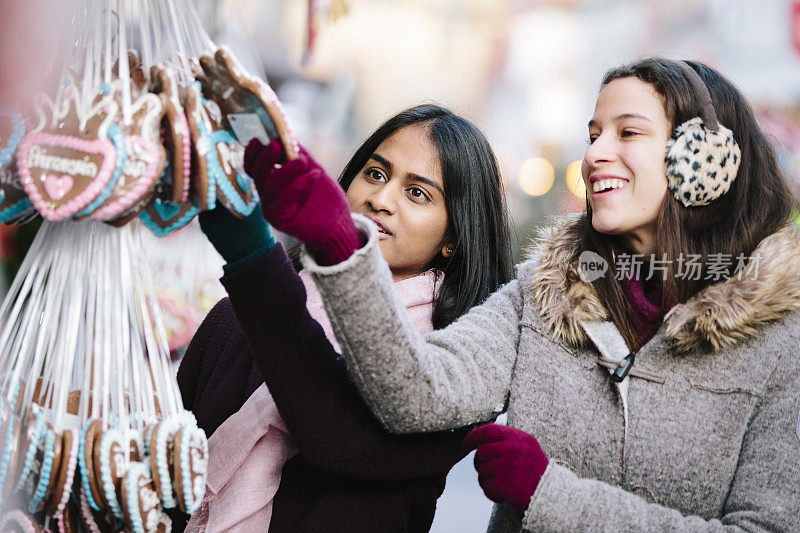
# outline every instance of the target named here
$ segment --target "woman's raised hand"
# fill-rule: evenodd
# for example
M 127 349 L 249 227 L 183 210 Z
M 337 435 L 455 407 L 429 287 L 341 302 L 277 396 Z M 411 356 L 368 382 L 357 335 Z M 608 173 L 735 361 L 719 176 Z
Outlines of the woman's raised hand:
M 492 423 L 474 428 L 463 441 L 464 450 L 468 452 L 475 450 L 474 465 L 478 473 L 478 480 L 487 497 L 498 503 L 506 503 L 515 509 L 519 516 L 523 517 L 542 476 L 549 463 L 548 459 L 534 436 L 516 428 Z
M 253 179 L 261 199 L 261 208 L 265 219 L 275 228 L 304 242 L 320 265 L 333 265 L 346 260 L 361 245 L 358 233 L 352 220 L 346 196 L 340 185 L 328 175 L 325 171 L 301 145 L 298 157 L 288 161 L 284 161 L 280 144 L 276 139 L 266 146 L 254 139 L 247 146 L 244 158 L 244 168 Z

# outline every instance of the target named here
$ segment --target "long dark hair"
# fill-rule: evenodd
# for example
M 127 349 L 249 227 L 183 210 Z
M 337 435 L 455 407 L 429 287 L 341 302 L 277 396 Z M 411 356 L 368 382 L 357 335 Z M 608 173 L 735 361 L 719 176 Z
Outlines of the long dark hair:
M 427 268 L 439 269 L 445 273 L 433 310 L 433 325 L 435 329 L 443 328 L 482 301 L 513 276 L 509 220 L 501 185 L 500 174 L 494 153 L 482 132 L 470 122 L 447 109 L 433 104 L 424 104 L 405 110 L 390 118 L 368 137 L 356 151 L 341 173 L 339 181 L 345 191 L 381 143 L 401 128 L 414 124 L 425 124 L 438 150 L 444 182 L 444 199 L 449 222 L 445 237 L 447 241 L 455 243 L 455 252 L 449 259 L 438 253 Z M 299 256 L 299 247 L 294 243 L 288 251 L 294 260 Z
M 774 150 L 756 120 L 750 105 L 734 85 L 715 70 L 699 62 L 687 62 L 700 76 L 708 88 L 719 121 L 733 132 L 741 150 L 741 165 L 729 191 L 720 198 L 703 207 L 685 207 L 668 192 L 665 196 L 657 221 L 654 256 L 660 260 L 665 257 L 667 270 L 662 287 L 662 304 L 686 302 L 690 297 L 715 281 L 706 278 L 705 268 L 698 279 L 680 279 L 675 275 L 679 256 L 699 255 L 703 265 L 707 265 L 709 254 L 730 254 L 731 264 L 726 274 L 732 276 L 737 265 L 737 255 L 749 257 L 761 240 L 773 233 L 786 223 L 795 204 L 790 190 L 777 161 Z M 675 61 L 662 58 L 649 58 L 607 71 L 603 79 L 601 89 L 615 79 L 634 77 L 651 85 L 663 97 L 666 114 L 674 128 L 686 121 L 701 114 L 700 99 Z M 621 286 L 613 274 L 595 281 L 594 285 L 613 320 L 634 351 L 639 347 Z M 592 249 L 604 257 L 613 270 L 614 247 L 625 246 L 617 239 L 597 232 L 591 225 L 592 213 L 587 194 L 587 216 L 582 233 L 582 250 Z

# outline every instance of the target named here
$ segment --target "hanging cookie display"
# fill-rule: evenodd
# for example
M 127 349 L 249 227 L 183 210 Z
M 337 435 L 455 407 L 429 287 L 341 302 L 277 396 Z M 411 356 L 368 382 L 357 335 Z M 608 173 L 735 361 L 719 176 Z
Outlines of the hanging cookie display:
M 187 284 L 174 292 L 156 290 L 144 259 L 141 222 L 156 236 L 165 236 L 187 225 L 201 210 L 222 206 L 241 218 L 251 213 L 259 201 L 251 180 L 243 171 L 244 144 L 252 138 L 281 141 L 287 159 L 296 157 L 299 147 L 277 98 L 266 83 L 248 74 L 230 51 L 209 41 L 189 0 L 81 0 L 69 50 L 63 50 L 64 68 L 53 94 L 36 96 L 32 102 L 39 120 L 31 132 L 18 113 L 0 111 L 0 223 L 17 223 L 39 214 L 45 219 L 0 309 L 0 498 L 20 511 L 0 516 L 3 526 L 33 531 L 170 531 L 166 508 L 194 513 L 204 498 L 208 449 L 205 434 L 182 406 L 169 355 L 185 347 L 203 315 L 223 294 L 209 286 L 219 273 L 192 274 L 199 253 L 205 268 L 218 270 L 222 262 L 208 261 L 205 252 L 184 253 L 193 243 L 171 246 L 171 254 L 194 259 L 178 266 L 174 275 Z M 128 35 L 136 35 L 137 51 L 128 50 Z M 209 244 L 198 228 L 196 233 L 207 248 Z

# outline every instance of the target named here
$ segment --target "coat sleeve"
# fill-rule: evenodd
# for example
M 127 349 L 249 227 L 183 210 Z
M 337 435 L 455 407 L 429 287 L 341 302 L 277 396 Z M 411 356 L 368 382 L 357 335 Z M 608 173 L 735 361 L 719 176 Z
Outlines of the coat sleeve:
M 386 431 L 368 409 L 350 380 L 346 368 L 320 326 L 307 312 L 305 289 L 282 248 L 276 245 L 260 262 L 222 279 L 234 310 L 250 346 L 256 363 L 287 427 L 305 460 L 317 469 L 354 479 L 377 480 L 402 480 L 444 474 L 465 455 L 460 444 L 469 428 L 418 435 L 395 435 Z
M 501 413 L 506 407 L 519 342 L 522 301 L 518 280 L 514 280 L 449 326 L 423 336 L 414 327 L 394 290 L 391 274 L 378 246 L 377 231 L 365 218 L 354 215 L 359 230 L 367 234 L 367 243 L 347 260 L 335 266 L 319 266 L 307 252 L 302 259 L 318 285 L 350 373 L 370 408 L 388 429 L 398 433 L 441 430 L 487 421 Z
M 719 519 L 707 520 L 703 517 L 682 515 L 678 510 L 647 502 L 642 498 L 624 490 L 596 480 L 579 478 L 566 468 L 551 462 L 532 498 L 523 520 L 524 529 L 532 531 L 569 531 L 598 529 L 597 525 L 608 531 L 800 531 L 800 438 L 798 424 L 800 413 L 800 360 L 795 349 L 787 352 L 769 380 L 765 395 L 761 400 L 749 425 L 741 449 L 737 468 L 724 509 L 724 515 Z

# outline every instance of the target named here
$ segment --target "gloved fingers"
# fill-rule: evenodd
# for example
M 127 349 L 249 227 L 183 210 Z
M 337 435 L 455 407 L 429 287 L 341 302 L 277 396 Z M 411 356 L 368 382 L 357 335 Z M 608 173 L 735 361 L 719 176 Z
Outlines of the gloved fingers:
M 489 423 L 478 427 L 469 432 L 465 438 L 462 444 L 465 451 L 469 452 L 475 449 L 482 444 L 492 442 L 503 440 L 506 436 L 508 429 L 513 429 L 506 426 L 493 423 Z
M 307 173 L 298 176 L 283 187 L 276 191 L 268 191 L 269 193 L 262 194 L 262 201 L 265 205 L 269 205 L 269 213 L 274 217 L 274 221 L 279 223 L 291 221 L 297 212 L 304 208 L 309 196 L 312 192 L 316 178 L 315 173 Z
M 317 174 L 322 173 L 320 169 L 308 165 L 306 160 L 301 157 L 299 157 L 289 161 L 280 167 L 271 167 L 270 171 L 266 172 L 263 178 L 254 180 L 261 196 L 264 201 L 268 202 L 279 196 L 283 196 L 283 191 L 287 188 L 289 184 L 296 184 L 297 181 L 310 176 L 317 180 Z
M 480 445 L 476 450 L 474 461 L 476 468 L 481 465 L 498 458 L 511 455 L 519 451 L 505 442 L 491 442 Z
M 268 145 L 263 145 L 259 140 L 254 138 L 248 144 L 245 150 L 244 159 L 244 168 L 246 173 L 255 179 L 265 179 L 276 163 L 280 161 L 283 154 L 283 150 L 279 141 L 272 139 Z

